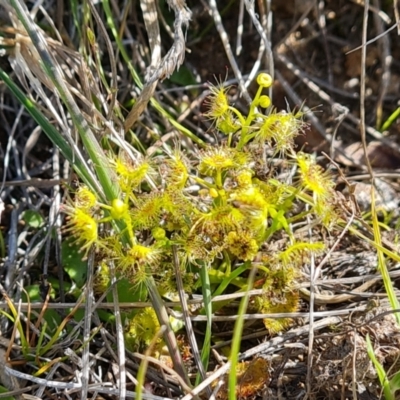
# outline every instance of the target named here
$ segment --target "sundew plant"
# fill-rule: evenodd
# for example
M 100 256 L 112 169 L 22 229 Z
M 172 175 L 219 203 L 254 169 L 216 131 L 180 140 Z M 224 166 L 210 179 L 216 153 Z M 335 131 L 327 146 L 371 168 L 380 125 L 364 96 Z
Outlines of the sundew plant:
M 311 243 L 296 237 L 291 228 L 292 223 L 307 219 L 329 229 L 337 221 L 338 215 L 332 200 L 334 187 L 331 177 L 317 164 L 312 156 L 294 150 L 294 140 L 305 128 L 301 112 L 279 111 L 273 108 L 270 98 L 262 92 L 272 84 L 272 78 L 263 72 L 257 78 L 258 90 L 245 116 L 228 102 L 227 89 L 222 85 L 212 86 L 205 117 L 211 119 L 215 129 L 227 136 L 219 144 L 198 149 L 195 157 L 189 157 L 178 143 L 173 147 L 164 146 L 163 150 L 152 157 L 132 155 L 123 150 L 107 155 L 117 179 L 120 192 L 109 204 L 102 202 L 88 186 L 82 184 L 74 194 L 73 199 L 65 208 L 68 218 L 66 231 L 73 236 L 84 257 L 91 250 L 101 255 L 102 264 L 113 263 L 117 274 L 129 279 L 133 289 L 144 286 L 148 277 L 154 277 L 160 295 L 176 293 L 176 252 L 186 294 L 202 288 L 200 269 L 206 268 L 213 295 L 246 288 L 248 270 L 256 267 L 256 287 L 264 289 L 264 295 L 256 297 L 251 307 L 263 313 L 288 312 L 297 310 L 299 297 L 295 285 L 300 276 L 301 267 L 309 255 L 323 250 L 323 243 Z M 265 172 L 269 167 L 269 158 L 279 157 L 286 160 L 286 169 L 296 167 L 298 172 L 293 182 L 276 178 Z M 290 323 L 288 319 L 264 319 L 265 326 L 272 332 L 278 332 Z M 278 248 L 273 245 L 276 238 L 283 239 L 285 244 Z M 139 344 L 141 335 L 136 335 Z

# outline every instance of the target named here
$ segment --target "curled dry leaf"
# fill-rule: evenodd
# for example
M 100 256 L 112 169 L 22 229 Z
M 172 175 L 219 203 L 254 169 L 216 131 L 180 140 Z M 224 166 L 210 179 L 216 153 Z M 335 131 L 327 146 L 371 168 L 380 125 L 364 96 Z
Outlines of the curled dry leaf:
M 153 0 L 142 0 L 142 8 L 144 12 L 144 17 L 149 38 L 149 42 L 152 49 L 152 62 L 147 71 L 146 82 L 141 93 L 134 106 L 128 115 L 125 122 L 125 130 L 130 129 L 140 116 L 146 107 L 156 87 L 158 81 L 169 77 L 177 69 L 181 66 L 184 60 L 185 52 L 186 48 L 185 43 L 185 36 L 183 31 L 183 27 L 187 28 L 191 17 L 191 12 L 186 5 L 185 0 L 168 0 L 169 6 L 173 9 L 175 14 L 174 29 L 174 43 L 162 60 L 160 60 L 161 46 L 158 18 L 153 18 L 158 14 Z

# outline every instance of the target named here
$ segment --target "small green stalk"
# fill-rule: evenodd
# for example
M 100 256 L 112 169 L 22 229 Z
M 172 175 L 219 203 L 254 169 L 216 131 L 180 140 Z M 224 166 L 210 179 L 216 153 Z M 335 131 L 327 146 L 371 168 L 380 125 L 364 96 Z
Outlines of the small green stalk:
M 400 114 L 400 107 L 398 107 L 388 118 L 383 124 L 381 128 L 380 127 L 380 132 L 383 132 L 389 129 L 392 124 L 399 118 Z
M 235 324 L 234 329 L 234 334 L 232 342 L 230 359 L 231 363 L 231 367 L 229 375 L 228 398 L 230 400 L 237 400 L 236 395 L 237 373 L 237 367 L 239 355 L 242 334 L 244 323 L 244 315 L 246 312 L 249 300 L 249 296 L 248 292 L 252 289 L 254 282 L 256 271 L 257 270 L 254 266 L 251 270 L 248 280 L 248 284 L 246 290 L 246 295 L 242 299 L 239 308 L 238 313 L 238 317 Z M 250 262 L 244 263 L 248 266 L 250 266 Z
M 260 100 L 262 93 L 263 89 L 271 86 L 273 82 L 272 78 L 269 74 L 261 73 L 257 78 L 257 82 L 259 85 L 258 89 L 254 98 L 250 105 L 249 113 L 244 123 L 243 124 L 241 120 L 242 126 L 241 134 L 237 148 L 238 150 L 242 150 L 245 145 L 252 139 L 254 135 L 249 135 L 248 132 L 251 125 L 256 116 L 255 110 L 260 104 Z M 266 102 L 270 104 L 270 99 L 266 96 L 262 96 L 268 101 Z M 267 105 L 265 103 L 264 107 Z

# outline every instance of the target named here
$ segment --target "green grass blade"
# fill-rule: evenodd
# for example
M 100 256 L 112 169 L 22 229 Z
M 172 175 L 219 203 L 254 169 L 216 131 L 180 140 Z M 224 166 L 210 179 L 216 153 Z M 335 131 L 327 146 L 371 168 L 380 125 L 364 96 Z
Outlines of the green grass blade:
M 65 159 L 69 161 L 78 175 L 90 188 L 95 189 L 96 185 L 94 177 L 90 174 L 90 170 L 87 164 L 82 161 L 78 156 L 73 153 L 70 146 L 63 137 L 40 111 L 36 104 L 25 95 L 20 89 L 0 67 L 0 78 L 6 85 L 20 103 L 24 106 L 27 111 L 42 129 L 47 136 L 60 150 Z
M 111 9 L 109 0 L 102 0 L 102 4 L 104 12 L 106 16 L 106 21 L 109 28 L 116 42 L 118 49 L 122 56 L 129 70 L 136 85 L 141 89 L 143 88 L 143 84 L 140 78 L 132 64 L 127 52 L 122 42 L 119 34 L 115 25 L 114 20 Z
M 10 3 L 16 12 L 19 19 L 24 26 L 32 41 L 40 57 L 40 62 L 44 71 L 55 87 L 62 101 L 67 108 L 75 128 L 76 128 L 93 164 L 95 170 L 105 195 L 109 201 L 118 197 L 119 192 L 114 173 L 105 155 L 96 138 L 82 114 L 72 95 L 68 89 L 62 74 L 62 70 L 51 54 L 47 49 L 47 43 L 41 32 L 37 28 L 28 11 L 25 5 L 18 0 L 10 0 Z
M 392 124 L 399 118 L 400 114 L 400 107 L 393 112 L 383 124 L 380 130 L 380 132 L 383 132 L 389 129 Z
M 244 272 L 248 269 L 248 264 L 244 264 L 238 267 L 227 276 L 226 276 L 215 291 L 214 290 L 213 297 L 218 296 L 223 294 L 230 283 L 237 278 Z
M 385 371 L 383 367 L 379 362 L 375 356 L 374 351 L 372 344 L 370 340 L 369 334 L 367 334 L 366 339 L 367 347 L 367 351 L 369 356 L 371 360 L 374 365 L 376 371 L 380 382 L 383 389 L 385 399 L 388 400 L 395 400 L 394 393 L 393 394 L 390 387 L 390 383 L 388 379 Z
M 395 293 L 392 281 L 390 277 L 389 272 L 387 268 L 386 261 L 384 255 L 382 251 L 378 249 L 377 252 L 378 260 L 378 264 L 379 270 L 382 276 L 385 289 L 389 299 L 390 304 L 393 310 L 397 310 L 400 309 L 400 304 Z M 381 236 L 378 218 L 376 211 L 375 204 L 375 193 L 374 188 L 372 188 L 371 195 L 372 199 L 371 212 L 373 227 L 374 236 L 374 240 L 378 245 L 382 246 Z M 400 313 L 398 311 L 394 314 L 398 325 L 400 326 Z

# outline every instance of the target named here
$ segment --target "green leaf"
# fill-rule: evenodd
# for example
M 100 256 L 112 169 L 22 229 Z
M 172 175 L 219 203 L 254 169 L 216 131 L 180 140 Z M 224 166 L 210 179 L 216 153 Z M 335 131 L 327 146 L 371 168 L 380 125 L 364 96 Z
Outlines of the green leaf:
M 43 301 L 40 291 L 40 286 L 37 284 L 33 284 L 35 285 L 31 285 L 24 287 L 24 292 L 23 290 L 22 298 L 24 302 L 39 302 Z M 50 295 L 51 298 L 54 298 L 54 292 L 53 289 Z
M 27 210 L 23 213 L 22 217 L 24 221 L 29 227 L 37 229 L 38 228 L 42 227 L 44 223 L 44 219 L 38 211 L 31 210 Z
M 179 70 L 174 71 L 174 73 L 170 76 L 169 80 L 173 83 L 178 85 L 181 86 L 193 85 L 197 83 L 191 71 L 184 65 L 182 65 L 179 69 Z
M 390 384 L 391 390 L 394 394 L 397 390 L 400 390 L 400 371 L 399 371 L 390 379 Z
M 280 210 L 277 212 L 275 212 L 275 215 L 272 215 L 272 208 L 270 211 L 272 218 L 273 216 L 273 221 L 269 231 L 271 231 L 270 234 L 272 234 L 279 230 L 283 228 L 287 231 L 289 230 L 289 226 L 288 225 L 287 220 L 284 215 L 285 211 L 284 210 Z
M 118 281 L 117 285 L 118 297 L 118 301 L 121 303 L 128 302 L 132 302 L 145 301 L 147 298 L 147 290 L 145 285 L 134 285 L 127 279 L 123 278 Z M 112 293 L 109 293 L 108 297 L 108 301 L 112 302 Z
M 24 287 L 24 291 L 22 297 L 24 302 L 29 302 L 33 303 L 38 302 L 43 302 L 43 299 L 41 293 L 39 284 L 36 284 Z M 47 309 L 45 312 L 43 317 L 47 324 L 47 333 L 51 334 L 51 332 L 54 332 L 61 323 L 61 318 L 59 314 L 53 309 Z M 56 295 L 53 284 L 50 295 L 50 299 L 55 299 Z
M 87 261 L 83 261 L 83 256 L 78 245 L 73 243 L 73 238 L 65 240 L 62 244 L 61 253 L 62 264 L 64 269 L 71 279 L 80 288 L 82 288 L 86 281 L 87 275 Z
M 6 393 L 10 392 L 10 390 L 0 385 L 0 393 Z M 15 400 L 15 397 L 9 396 L 5 397 L 2 397 L 2 400 Z
M 109 311 L 107 310 L 98 309 L 97 312 L 101 321 L 107 324 L 115 324 L 115 315 Z

